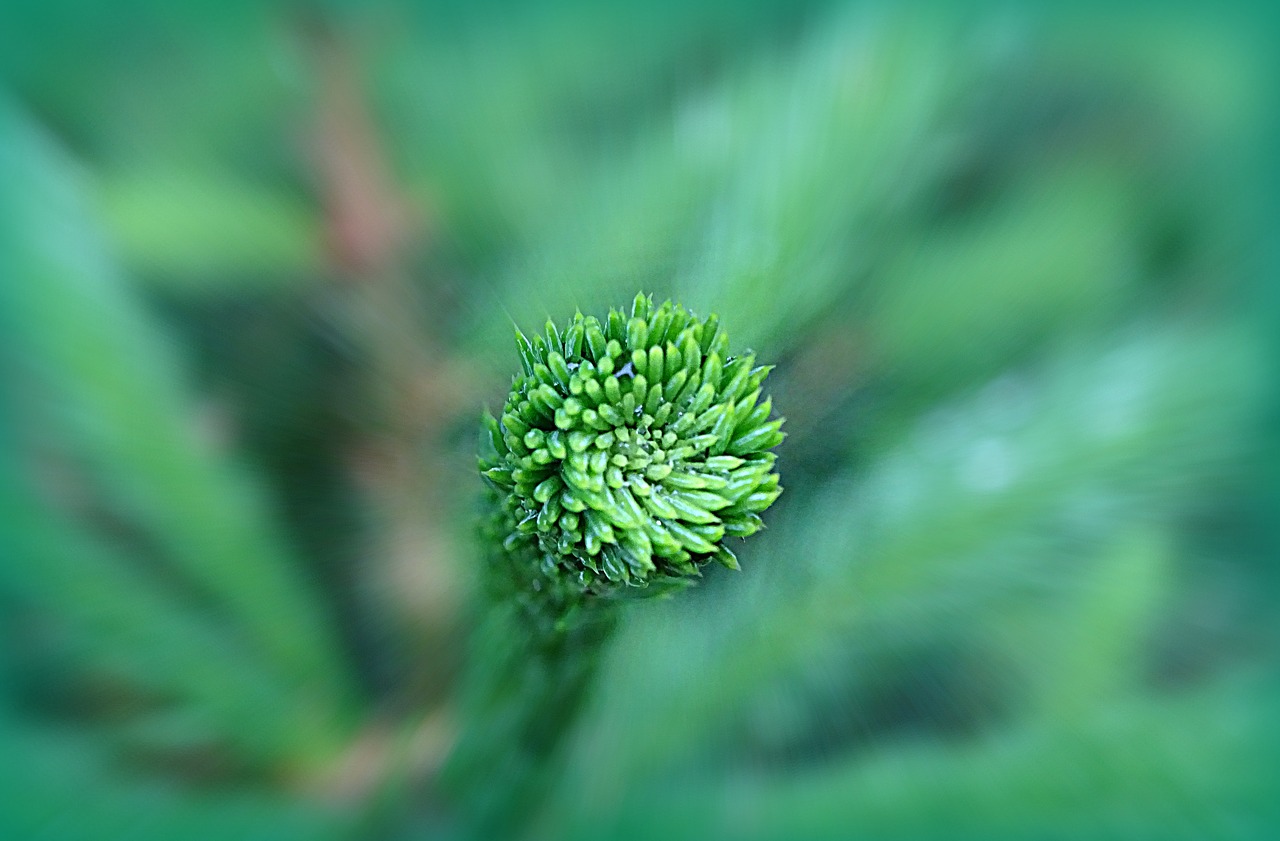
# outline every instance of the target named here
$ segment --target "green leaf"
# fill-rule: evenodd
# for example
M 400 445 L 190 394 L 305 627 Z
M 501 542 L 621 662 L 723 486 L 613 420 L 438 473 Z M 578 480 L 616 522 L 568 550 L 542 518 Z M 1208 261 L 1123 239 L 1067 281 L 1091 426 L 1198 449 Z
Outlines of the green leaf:
M 10 280 L 0 285 L 0 312 L 7 321 L 4 343 L 15 358 L 54 400 L 48 439 L 86 469 L 112 509 L 154 540 L 172 574 L 220 606 L 281 678 L 308 692 L 324 716 L 337 716 L 348 700 L 347 673 L 322 610 L 267 513 L 266 501 L 248 477 L 198 431 L 193 403 L 172 349 L 112 265 L 89 216 L 76 170 L 51 142 L 9 103 L 0 101 L 0 274 Z
M 224 294 L 240 287 L 250 290 L 296 288 L 323 270 L 321 222 L 315 209 L 282 191 L 246 182 L 234 175 L 193 168 L 186 170 L 118 173 L 106 176 L 98 186 L 98 206 L 105 229 L 126 268 L 173 291 Z

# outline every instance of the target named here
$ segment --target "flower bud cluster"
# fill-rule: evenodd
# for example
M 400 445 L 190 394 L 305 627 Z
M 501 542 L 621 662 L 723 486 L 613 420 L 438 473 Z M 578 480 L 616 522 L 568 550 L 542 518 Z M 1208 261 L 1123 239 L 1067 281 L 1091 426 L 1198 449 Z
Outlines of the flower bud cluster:
M 538 564 L 543 575 L 594 593 L 694 576 L 711 559 L 735 569 L 739 563 L 724 539 L 749 536 L 762 527 L 760 515 L 781 494 L 771 449 L 783 440 L 782 419 L 770 420 L 771 399 L 761 400 L 761 386 L 772 366 L 756 366 L 753 355 L 730 356 L 728 338 L 714 314 L 705 320 L 668 301 L 656 307 L 648 296 L 636 296 L 630 317 L 615 308 L 604 321 L 578 313 L 562 332 L 549 320 L 544 335 L 515 335 L 523 371 L 515 377 L 500 419 L 486 415 L 479 468 L 499 498 L 501 513 L 497 526 L 504 550 Z

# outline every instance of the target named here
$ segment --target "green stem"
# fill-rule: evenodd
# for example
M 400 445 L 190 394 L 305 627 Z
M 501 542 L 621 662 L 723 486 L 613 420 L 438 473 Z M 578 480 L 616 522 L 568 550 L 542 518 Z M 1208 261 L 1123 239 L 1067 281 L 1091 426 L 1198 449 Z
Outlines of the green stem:
M 538 590 L 516 594 L 497 587 L 490 591 L 486 618 L 471 654 L 476 663 L 467 711 L 468 722 L 445 770 L 444 782 L 457 807 L 463 828 L 469 837 L 490 839 L 514 837 L 535 813 L 548 784 L 553 779 L 560 749 L 587 697 L 603 648 L 616 626 L 619 603 L 610 599 L 563 599 Z

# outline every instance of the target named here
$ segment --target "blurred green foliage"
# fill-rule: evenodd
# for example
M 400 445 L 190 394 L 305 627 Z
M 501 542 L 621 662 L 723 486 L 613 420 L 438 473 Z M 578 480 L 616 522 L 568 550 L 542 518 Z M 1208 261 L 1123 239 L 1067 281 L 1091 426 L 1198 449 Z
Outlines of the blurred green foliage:
M 0 836 L 6 838 L 463 837 L 468 821 L 438 790 L 436 774 L 469 710 L 464 678 L 505 662 L 503 634 L 477 632 L 474 437 L 480 406 L 499 406 L 517 362 L 510 329 L 626 303 L 638 289 L 720 316 L 736 338 L 779 365 L 769 382 L 790 434 L 778 462 L 787 490 L 733 573 L 717 569 L 679 598 L 630 607 L 523 834 L 545 838 L 1266 837 L 1280 819 L 1276 596 L 1276 358 L 1280 308 L 1262 232 L 1271 51 L 1254 16 L 1227 10 L 989 11 L 807 2 L 591 4 L 87 3 L 63 0 L 0 9 L 0 750 Z

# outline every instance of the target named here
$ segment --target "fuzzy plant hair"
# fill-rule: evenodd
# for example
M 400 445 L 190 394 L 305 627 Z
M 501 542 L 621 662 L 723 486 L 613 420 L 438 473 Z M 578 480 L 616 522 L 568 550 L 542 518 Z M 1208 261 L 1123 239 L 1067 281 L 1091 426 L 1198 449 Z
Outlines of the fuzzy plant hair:
M 771 399 L 761 399 L 761 387 L 772 366 L 757 366 L 752 353 L 732 354 L 727 334 L 715 314 L 704 319 L 669 301 L 655 307 L 648 296 L 636 295 L 630 315 L 613 308 L 603 321 L 577 313 L 562 330 L 548 320 L 544 335 L 515 334 L 521 365 L 499 418 L 485 414 L 480 469 L 493 490 L 497 505 L 490 535 L 514 561 L 534 568 L 551 585 L 597 595 L 615 594 L 624 588 L 685 583 L 711 560 L 737 570 L 739 566 L 728 539 L 749 537 L 763 526 L 760 515 L 781 493 L 772 449 L 783 440 L 782 419 L 770 420 Z

